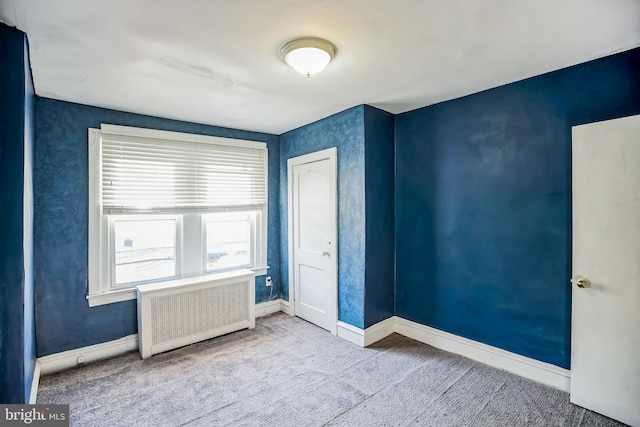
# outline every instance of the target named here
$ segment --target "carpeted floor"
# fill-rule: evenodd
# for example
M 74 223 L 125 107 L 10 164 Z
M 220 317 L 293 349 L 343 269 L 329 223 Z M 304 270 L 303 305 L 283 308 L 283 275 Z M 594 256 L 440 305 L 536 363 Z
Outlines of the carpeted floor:
M 82 426 L 339 426 L 571 426 L 619 426 L 617 422 L 569 403 L 568 394 L 394 334 L 368 348 L 360 348 L 302 320 L 282 314 L 276 314 L 257 321 L 257 329 L 238 332 L 153 357 L 144 362 L 134 353 L 44 377 L 40 381 L 37 403 L 70 403 L 71 425 Z

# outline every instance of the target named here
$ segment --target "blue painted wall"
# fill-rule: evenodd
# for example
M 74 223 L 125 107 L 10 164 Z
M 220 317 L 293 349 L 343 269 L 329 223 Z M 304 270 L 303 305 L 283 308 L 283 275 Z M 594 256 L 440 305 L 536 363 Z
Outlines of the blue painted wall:
M 35 203 L 35 264 L 37 355 L 41 356 L 112 340 L 137 332 L 135 300 L 89 308 L 87 301 L 88 229 L 88 167 L 87 128 L 97 128 L 103 123 L 218 136 L 266 142 L 269 150 L 269 196 L 268 261 L 275 286 L 279 285 L 279 242 L 280 234 L 278 218 L 279 194 L 278 136 L 169 120 L 37 97 L 36 102 L 36 128 L 34 181 Z M 263 275 L 256 282 L 256 302 L 267 300 L 270 289 L 265 287 Z
M 365 268 L 365 328 L 390 317 L 394 314 L 394 186 L 394 116 L 390 113 L 368 106 L 364 106 L 365 158 L 365 205 L 366 227 Z
M 570 358 L 571 166 L 571 126 L 640 113 L 640 48 L 623 53 L 396 116 L 396 176 L 395 188 L 396 250 L 396 315 L 568 369 Z
M 286 133 L 280 136 L 280 193 L 281 249 L 282 293 L 284 298 L 288 300 L 288 255 L 287 224 L 288 218 L 287 193 L 288 189 L 287 168 L 287 160 L 294 157 L 337 146 L 338 166 L 338 315 L 340 320 L 360 328 L 364 328 L 365 274 L 365 158 L 364 106 L 358 106 Z
M 32 221 L 31 163 L 33 94 L 25 35 L 19 31 L 0 24 L 0 189 L 0 205 L 4 208 L 0 220 L 0 317 L 0 403 L 23 403 L 28 400 L 35 364 L 33 349 L 34 340 L 33 311 L 33 255 L 31 243 Z

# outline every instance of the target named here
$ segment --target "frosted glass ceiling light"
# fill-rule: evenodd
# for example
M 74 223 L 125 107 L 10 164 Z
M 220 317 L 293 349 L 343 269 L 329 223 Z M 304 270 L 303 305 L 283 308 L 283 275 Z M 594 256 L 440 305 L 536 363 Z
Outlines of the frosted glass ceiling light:
M 281 54 L 285 62 L 295 70 L 309 77 L 323 70 L 335 56 L 336 48 L 332 43 L 323 39 L 312 37 L 306 37 L 287 42 L 281 49 Z

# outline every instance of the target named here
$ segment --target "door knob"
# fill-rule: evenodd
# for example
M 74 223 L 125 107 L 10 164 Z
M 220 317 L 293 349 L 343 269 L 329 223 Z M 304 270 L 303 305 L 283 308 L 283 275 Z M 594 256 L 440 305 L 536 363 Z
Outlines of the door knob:
M 582 277 L 577 277 L 573 280 L 572 281 L 580 288 L 588 288 L 591 286 L 591 282 L 587 279 Z
M 330 255 L 329 252 L 325 251 L 323 251 L 322 254 L 322 256 L 328 256 Z

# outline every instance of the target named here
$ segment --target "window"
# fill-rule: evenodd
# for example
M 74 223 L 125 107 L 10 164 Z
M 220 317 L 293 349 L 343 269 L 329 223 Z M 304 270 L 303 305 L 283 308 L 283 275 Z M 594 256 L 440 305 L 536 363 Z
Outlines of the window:
M 263 143 L 108 125 L 102 125 L 101 129 L 89 129 L 89 292 L 87 297 L 91 306 L 135 298 L 135 285 L 184 278 L 250 267 L 260 275 L 266 272 L 267 149 Z
M 205 259 L 206 271 L 212 271 L 230 268 L 241 268 L 251 265 L 251 238 L 253 226 L 252 215 L 248 213 L 224 213 L 222 214 L 214 214 L 203 216 L 205 235 L 206 261 Z
M 120 289 L 130 287 L 130 284 L 173 279 L 179 277 L 178 261 L 176 247 L 180 229 L 179 224 L 180 218 L 176 216 L 167 218 L 141 217 L 128 216 L 114 216 L 109 218 L 109 229 L 112 230 L 110 246 L 113 250 L 113 265 L 113 275 L 112 288 Z

